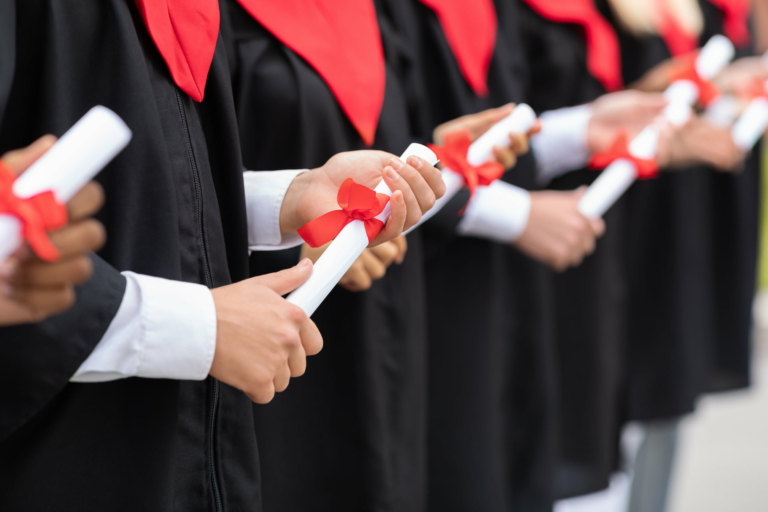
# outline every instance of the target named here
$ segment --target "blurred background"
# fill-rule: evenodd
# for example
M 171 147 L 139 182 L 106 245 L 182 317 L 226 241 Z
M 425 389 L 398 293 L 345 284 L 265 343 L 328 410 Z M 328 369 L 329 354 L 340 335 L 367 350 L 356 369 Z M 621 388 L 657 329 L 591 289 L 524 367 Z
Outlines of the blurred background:
M 753 334 L 754 350 L 754 385 L 747 390 L 708 396 L 701 400 L 698 412 L 684 421 L 681 439 L 680 456 L 674 475 L 670 512 L 720 512 L 724 511 L 755 512 L 768 510 L 768 209 L 763 201 L 759 286 L 754 305 L 755 321 Z M 763 198 L 768 197 L 768 158 L 763 153 Z

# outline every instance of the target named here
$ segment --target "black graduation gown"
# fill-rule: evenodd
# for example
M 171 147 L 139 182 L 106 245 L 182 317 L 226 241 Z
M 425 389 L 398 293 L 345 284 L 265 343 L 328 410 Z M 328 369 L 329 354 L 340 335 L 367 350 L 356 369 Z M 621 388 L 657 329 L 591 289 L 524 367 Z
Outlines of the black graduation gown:
M 526 510 L 547 509 L 551 504 L 549 462 L 549 392 L 546 324 L 540 295 L 547 290 L 540 285 L 545 270 L 507 247 L 481 239 L 455 235 L 460 211 L 469 197 L 465 190 L 423 227 L 427 257 L 427 285 L 429 320 L 429 510 Z M 399 29 L 411 36 L 411 45 L 420 52 L 427 83 L 427 100 L 421 105 L 427 112 L 430 130 L 423 137 L 430 138 L 432 128 L 448 120 L 521 99 L 523 64 L 511 27 L 515 17 L 504 5 L 498 6 L 499 32 L 488 78 L 489 96 L 479 98 L 465 81 L 433 10 L 413 0 L 399 2 L 392 0 L 387 3 Z M 533 186 L 533 165 L 527 157 L 506 178 L 528 187 Z
M 624 274 L 621 255 L 623 231 L 624 206 L 621 201 L 605 215 L 606 235 L 597 242 L 596 251 L 578 267 L 554 276 L 556 315 L 556 356 L 559 399 L 557 417 L 559 448 L 556 478 L 556 493 L 561 498 L 594 492 L 606 487 L 615 466 L 621 359 L 623 344 L 623 318 L 626 305 Z M 520 2 L 522 37 L 530 71 L 525 99 L 539 112 L 587 103 L 606 93 L 605 89 L 589 72 L 586 65 L 586 46 L 582 30 L 574 25 L 558 23 L 543 18 L 524 2 Z M 590 183 L 598 176 L 597 172 L 584 169 L 568 173 L 552 182 L 551 189 L 570 190 Z
M 425 422 L 426 408 L 426 336 L 422 255 L 419 232 L 408 235 L 408 251 L 403 264 L 390 266 L 385 277 L 375 282 L 370 290 L 356 294 L 337 286 L 313 316 L 325 340 L 323 352 L 309 360 L 307 373 L 267 406 L 255 405 L 253 411 L 260 445 L 264 508 L 273 511 L 345 510 L 376 511 L 418 511 L 424 508 L 426 448 Z M 245 166 L 249 169 L 316 168 L 338 152 L 367 148 L 339 105 L 327 85 L 313 67 L 259 24 L 234 0 L 228 3 L 232 29 L 234 87 Z M 394 69 L 408 56 L 382 22 L 387 67 L 385 97 L 373 147 L 400 155 L 411 141 L 407 102 Z M 300 257 L 298 249 L 251 255 L 251 273 L 258 274 L 294 266 Z
M 729 285 L 718 284 L 722 270 L 716 267 L 717 246 L 724 242 L 715 241 L 716 225 L 729 222 L 726 232 L 743 229 L 730 223 L 733 217 L 717 214 L 715 209 L 716 197 L 727 197 L 727 190 L 714 187 L 720 177 L 704 165 L 685 170 L 662 173 L 658 179 L 637 182 L 629 191 L 626 200 L 629 210 L 626 244 L 626 261 L 629 280 L 628 346 L 626 358 L 626 394 L 625 419 L 647 421 L 675 418 L 693 411 L 699 396 L 710 388 L 718 367 L 717 341 L 723 301 L 734 301 Z M 670 56 L 660 37 L 636 38 L 622 31 L 619 24 L 614 23 L 621 37 L 625 82 L 630 83 L 640 78 L 646 71 Z M 737 306 L 738 315 L 751 315 L 743 306 Z M 709 38 L 703 34 L 702 45 Z
M 196 104 L 173 84 L 166 66 L 150 38 L 133 2 L 118 0 L 75 0 L 66 3 L 44 0 L 16 1 L 15 68 L 9 97 L 0 126 L 0 152 L 27 144 L 46 132 L 60 135 L 91 107 L 100 103 L 116 111 L 133 131 L 133 141 L 99 177 L 108 201 L 99 216 L 109 232 L 109 241 L 97 259 L 93 278 L 78 290 L 78 303 L 69 311 L 35 326 L 0 329 L 0 509 L 6 511 L 171 511 L 260 510 L 257 455 L 250 402 L 243 393 L 215 381 L 185 382 L 133 378 L 98 384 L 71 384 L 67 382 L 100 339 L 120 306 L 125 283 L 118 271 L 125 270 L 217 287 L 247 276 L 247 250 L 242 169 L 228 67 L 221 41 L 217 47 L 203 103 Z
M 707 384 L 709 391 L 725 391 L 746 387 L 750 384 L 751 354 L 752 305 L 756 290 L 759 235 L 761 175 L 761 147 L 759 143 L 748 157 L 742 171 L 737 174 L 715 172 L 709 175 L 712 182 L 711 189 L 712 250 L 714 254 L 715 292 L 716 329 L 712 373 Z M 723 13 L 707 0 L 701 3 L 706 22 L 702 43 L 714 34 L 723 32 Z M 737 58 L 754 54 L 751 45 L 737 49 Z

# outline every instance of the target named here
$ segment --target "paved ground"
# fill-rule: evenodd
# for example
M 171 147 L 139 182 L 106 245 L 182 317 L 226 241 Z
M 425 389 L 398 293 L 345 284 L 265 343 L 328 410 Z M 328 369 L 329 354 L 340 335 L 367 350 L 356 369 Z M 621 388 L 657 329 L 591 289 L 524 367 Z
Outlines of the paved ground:
M 768 512 L 768 296 L 762 296 L 756 303 L 757 325 L 755 338 L 756 344 L 755 386 L 750 391 L 705 398 L 701 403 L 698 413 L 685 422 L 679 463 L 676 469 L 670 512 Z

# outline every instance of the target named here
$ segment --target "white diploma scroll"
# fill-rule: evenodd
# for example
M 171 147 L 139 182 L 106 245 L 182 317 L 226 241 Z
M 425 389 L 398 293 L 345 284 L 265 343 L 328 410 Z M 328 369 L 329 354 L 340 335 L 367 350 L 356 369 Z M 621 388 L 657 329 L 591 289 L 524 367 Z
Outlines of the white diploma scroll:
M 118 115 L 105 107 L 96 105 L 69 130 L 41 157 L 34 163 L 14 182 L 13 191 L 17 197 L 28 198 L 43 192 L 52 191 L 59 203 L 66 203 L 84 186 L 91 180 L 121 151 L 126 147 L 132 136 L 131 131 Z M 15 216 L 0 214 L 0 263 L 20 248 L 22 240 L 21 225 Z
M 467 156 L 467 162 L 474 166 L 479 166 L 489 161 L 494 155 L 493 151 L 495 147 L 508 147 L 510 143 L 509 134 L 514 133 L 524 134 L 531 130 L 536 120 L 536 114 L 528 104 L 519 104 L 509 115 L 497 123 L 470 145 Z M 463 176 L 446 167 L 441 173 L 446 187 L 446 192 L 435 204 L 432 209 L 425 213 L 419 223 L 407 230 L 405 234 L 409 233 L 427 221 L 445 206 L 465 185 Z
M 327 248 L 315 264 L 310 278 L 301 286 L 288 296 L 287 300 L 296 305 L 311 316 L 369 244 L 363 221 L 354 220 L 343 228 L 339 234 Z M 400 158 L 405 162 L 409 156 L 418 156 L 432 165 L 437 164 L 437 159 L 433 152 L 423 145 L 417 144 L 411 144 Z M 384 210 L 376 218 L 387 224 L 391 209 L 388 203 Z M 375 189 L 377 193 L 392 194 L 383 179 Z
M 586 216 L 593 218 L 602 217 L 609 208 L 617 201 L 636 179 L 636 168 L 630 160 L 620 159 L 607 167 L 589 188 L 579 203 L 579 210 Z M 669 103 L 662 114 L 665 121 L 680 126 L 690 118 L 691 108 L 697 100 L 699 92 L 694 83 L 686 80 L 680 80 L 671 84 L 664 94 Z M 711 38 L 699 53 L 695 64 L 697 73 L 704 79 L 710 80 L 722 70 L 734 56 L 735 51 L 731 42 L 724 36 L 716 35 Z M 656 126 L 650 125 L 634 138 L 628 148 L 631 155 L 638 158 L 649 159 L 655 157 L 659 132 Z
M 759 97 L 752 100 L 747 106 L 741 115 L 733 125 L 731 131 L 731 135 L 735 145 L 744 151 L 749 151 L 757 142 L 762 136 L 768 126 L 768 99 L 763 97 Z
M 636 180 L 637 170 L 633 162 L 626 159 L 618 159 L 608 166 L 589 187 L 579 203 L 579 209 L 582 214 L 590 218 L 600 218 L 623 194 Z M 628 148 L 629 153 L 636 158 L 651 158 L 655 156 L 658 137 L 658 127 L 651 125 L 646 128 L 631 141 Z

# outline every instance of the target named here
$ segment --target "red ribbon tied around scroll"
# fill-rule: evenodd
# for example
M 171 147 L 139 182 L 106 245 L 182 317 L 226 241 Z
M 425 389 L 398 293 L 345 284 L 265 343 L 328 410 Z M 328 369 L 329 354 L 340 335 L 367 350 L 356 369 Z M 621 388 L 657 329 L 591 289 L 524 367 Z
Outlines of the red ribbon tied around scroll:
M 472 142 L 468 130 L 463 129 L 445 133 L 443 146 L 429 145 L 430 149 L 434 152 L 441 163 L 463 177 L 472 198 L 478 186 L 485 186 L 502 177 L 505 171 L 503 165 L 497 162 L 488 162 L 479 166 L 473 166 L 467 160 L 467 153 Z
M 593 154 L 588 164 L 590 169 L 604 169 L 618 159 L 623 159 L 631 161 L 635 166 L 638 179 L 651 179 L 658 176 L 658 165 L 655 160 L 638 158 L 630 154 L 628 147 L 629 143 L 629 135 L 624 130 L 616 138 L 611 146 L 605 150 Z
M 699 52 L 695 52 L 678 58 L 670 73 L 670 80 L 674 82 L 678 80 L 687 80 L 693 82 L 697 87 L 699 92 L 698 103 L 705 107 L 721 94 L 716 85 L 709 81 L 702 78 L 696 70 L 696 60 Z
M 16 179 L 15 174 L 4 164 L 0 161 L 0 214 L 15 216 L 22 224 L 22 231 L 23 237 L 38 257 L 49 262 L 58 260 L 61 252 L 53 245 L 46 232 L 64 227 L 67 223 L 68 219 L 66 208 L 57 201 L 52 191 L 43 192 L 27 199 L 23 199 L 16 196 L 13 191 L 13 185 Z
M 372 242 L 384 226 L 383 222 L 375 217 L 382 212 L 390 199 L 388 195 L 379 193 L 355 182 L 352 178 L 348 178 L 342 183 L 337 196 L 337 200 L 342 209 L 329 212 L 307 223 L 298 230 L 298 234 L 313 248 L 319 247 L 333 240 L 347 224 L 355 220 L 363 221 L 369 242 Z

